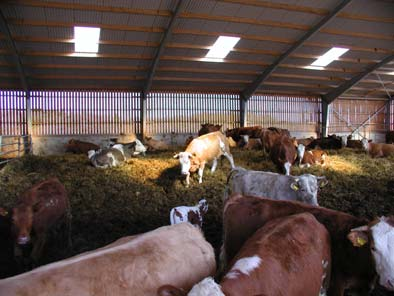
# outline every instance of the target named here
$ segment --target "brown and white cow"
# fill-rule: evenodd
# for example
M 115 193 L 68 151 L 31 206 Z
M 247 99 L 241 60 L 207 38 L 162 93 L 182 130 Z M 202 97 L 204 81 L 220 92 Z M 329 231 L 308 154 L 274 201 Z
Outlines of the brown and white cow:
M 222 125 L 216 125 L 208 123 L 206 124 L 201 124 L 201 127 L 198 133 L 198 136 L 202 136 L 202 135 L 221 130 Z
M 101 148 L 97 145 L 89 142 L 86 142 L 74 139 L 70 139 L 66 145 L 65 143 L 66 152 L 77 153 L 81 153 L 85 154 L 88 153 L 89 150 L 97 150 Z
M 270 150 L 270 158 L 280 171 L 284 172 L 286 175 L 290 175 L 291 170 L 291 166 L 294 164 L 297 157 L 297 152 L 295 142 L 295 138 L 290 138 L 287 136 L 283 136 L 278 138 L 277 138 Z
M 216 170 L 218 158 L 223 155 L 228 159 L 232 168 L 234 168 L 234 163 L 233 158 L 230 152 L 229 145 L 226 137 L 219 131 L 217 131 L 199 137 L 193 140 L 187 147 L 185 151 L 174 155 L 174 157 L 179 159 L 181 166 L 181 173 L 186 176 L 186 183 L 188 187 L 190 183 L 190 173 L 198 171 L 199 179 L 199 183 L 202 183 L 202 178 L 204 169 L 207 162 L 212 161 L 211 173 Z
M 271 172 L 248 170 L 238 167 L 231 171 L 228 175 L 226 188 L 224 196 L 224 200 L 226 201 L 230 195 L 237 193 L 239 194 L 257 196 L 263 196 L 272 199 L 276 199 L 296 201 L 302 202 L 313 205 L 318 205 L 317 193 L 319 188 L 324 187 L 328 182 L 326 177 L 318 177 L 311 174 L 305 174 L 298 176 L 283 175 Z
M 302 167 L 309 167 L 316 164 L 323 166 L 327 164 L 328 159 L 328 155 L 325 151 L 318 149 L 311 150 L 307 151 L 305 151 L 305 146 L 302 144 L 298 144 L 297 149 L 297 155 L 299 162 L 299 166 Z
M 256 231 L 246 242 L 230 264 L 230 268 L 222 279 L 219 285 L 214 282 L 212 278 L 207 278 L 195 285 L 187 295 L 192 296 L 218 296 L 271 295 L 304 296 L 316 296 L 326 293 L 330 276 L 330 239 L 329 234 L 325 227 L 316 220 L 314 216 L 308 213 L 302 213 L 272 220 Z M 165 295 L 161 290 L 159 295 Z
M 330 234 L 332 250 L 332 271 L 329 291 L 328 295 L 344 295 L 344 289 L 355 289 L 363 295 L 366 295 L 373 285 L 376 275 L 380 276 L 380 284 L 390 290 L 394 290 L 394 258 L 391 251 L 394 246 L 394 218 L 382 218 L 373 225 L 364 220 L 345 213 L 320 207 L 312 206 L 297 202 L 273 200 L 249 196 L 234 195 L 225 205 L 223 216 L 224 241 L 221 256 L 223 269 L 234 258 L 245 242 L 255 231 L 273 219 L 304 212 L 311 213 L 321 223 L 326 227 Z M 367 231 L 367 235 L 359 236 L 353 233 L 358 230 Z M 352 241 L 359 242 L 353 246 Z
M 262 144 L 261 139 L 259 139 L 251 138 L 250 140 L 249 138 L 245 146 L 243 146 L 243 149 L 248 150 L 260 150 L 263 148 Z
M 12 217 L 13 221 L 12 227 L 15 237 L 16 251 L 29 243 L 33 244 L 31 258 L 35 264 L 40 257 L 45 243 L 48 230 L 56 224 L 63 218 L 65 219 L 67 240 L 68 245 L 71 245 L 70 229 L 71 225 L 71 216 L 68 197 L 64 185 L 56 178 L 51 178 L 35 185 L 20 196 L 16 206 L 13 209 Z
M 263 130 L 264 129 L 260 126 L 252 126 L 250 127 L 241 127 L 227 130 L 226 132 L 226 136 L 228 137 L 232 137 L 234 141 L 238 142 L 239 141 L 240 141 L 243 135 L 248 135 L 250 139 L 251 138 L 260 138 Z
M 112 295 L 122 296 L 131 295 L 139 295 L 154 296 L 160 286 L 170 284 L 185 289 L 189 289 L 196 283 L 215 272 L 216 267 L 214 251 L 211 245 L 205 240 L 201 231 L 186 222 L 175 225 L 162 227 L 146 233 L 134 236 L 122 238 L 115 242 L 105 247 L 78 255 L 71 258 L 40 267 L 30 272 L 6 279 L 0 281 L 0 295 L 22 295 L 26 296 L 49 295 L 73 296 L 80 295 L 93 295 L 97 296 Z
M 364 138 L 362 141 L 363 149 L 368 152 L 369 155 L 374 158 L 379 157 L 386 157 L 394 155 L 394 145 L 392 144 L 378 143 L 373 143 Z
M 208 204 L 206 200 L 202 198 L 197 205 L 191 207 L 189 206 L 179 206 L 172 209 L 171 208 L 170 215 L 170 221 L 171 225 L 180 223 L 184 222 L 188 222 L 191 224 L 200 228 L 202 227 L 203 219 L 204 214 L 208 211 Z
M 260 139 L 261 139 L 264 150 L 266 153 L 270 153 L 271 150 L 277 140 L 285 136 L 290 137 L 290 132 L 286 129 L 282 129 L 274 127 L 269 127 L 268 129 L 264 129 L 261 135 Z

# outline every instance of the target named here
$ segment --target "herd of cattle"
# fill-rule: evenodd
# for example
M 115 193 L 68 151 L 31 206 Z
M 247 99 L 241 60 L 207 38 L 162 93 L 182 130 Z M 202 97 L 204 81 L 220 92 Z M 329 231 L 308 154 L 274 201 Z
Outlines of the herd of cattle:
M 22 194 L 11 210 L 0 208 L 1 266 L 4 257 L 25 273 L 0 280 L 0 295 L 151 295 L 170 296 L 189 295 L 193 296 L 240 295 L 287 295 L 291 296 L 344 295 L 348 289 L 367 296 L 377 282 L 387 290 L 394 291 L 394 217 L 382 217 L 370 221 L 318 206 L 318 189 L 328 183 L 326 178 L 307 174 L 291 176 L 291 166 L 297 163 L 301 165 L 327 164 L 327 153 L 320 149 L 335 149 L 351 143 L 367 150 L 373 156 L 387 156 L 394 152 L 394 144 L 373 144 L 367 140 L 357 141 L 333 135 L 323 139 L 293 139 L 287 130 L 256 127 L 234 129 L 222 134 L 220 125 L 203 125 L 198 137 L 189 143 L 184 151 L 176 154 L 188 187 L 190 174 L 197 172 L 201 184 L 205 165 L 212 161 L 211 172 L 215 171 L 218 159 L 224 155 L 232 165 L 224 188 L 223 224 L 223 241 L 218 266 L 212 246 L 206 241 L 202 232 L 203 218 L 208 209 L 208 202 L 203 198 L 196 206 L 177 206 L 170 211 L 170 226 L 164 226 L 146 233 L 122 238 L 107 246 L 28 271 L 36 265 L 41 255 L 49 229 L 64 223 L 64 242 L 71 246 L 71 213 L 66 190 L 57 177 L 40 182 Z M 138 139 L 130 143 L 114 143 L 108 148 L 102 149 L 94 144 L 72 140 L 66 145 L 67 151 L 86 153 L 94 167 L 106 168 L 119 165 L 134 155 L 144 154 L 148 150 Z M 236 166 L 230 150 L 231 139 L 241 146 L 247 146 L 251 141 L 259 144 L 284 174 L 248 170 Z

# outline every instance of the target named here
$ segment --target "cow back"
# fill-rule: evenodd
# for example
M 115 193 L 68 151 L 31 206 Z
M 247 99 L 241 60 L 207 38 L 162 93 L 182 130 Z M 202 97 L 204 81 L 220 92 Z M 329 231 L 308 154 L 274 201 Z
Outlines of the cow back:
M 223 154 L 223 151 L 229 152 L 230 150 L 227 138 L 219 131 L 213 132 L 199 137 L 193 140 L 187 147 L 185 151 L 196 155 L 200 160 L 209 161 L 219 157 Z

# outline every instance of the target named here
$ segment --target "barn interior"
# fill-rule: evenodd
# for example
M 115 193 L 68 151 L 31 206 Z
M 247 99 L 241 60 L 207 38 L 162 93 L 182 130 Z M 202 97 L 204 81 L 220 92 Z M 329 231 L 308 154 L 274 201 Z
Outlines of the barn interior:
M 323 137 L 333 134 L 383 143 L 387 133 L 394 130 L 394 50 L 394 2 L 387 0 L 347 0 L 341 1 L 285 0 L 279 1 L 267 0 L 98 0 L 4 0 L 0 5 L 0 206 L 12 208 L 20 194 L 38 182 L 55 175 L 65 185 L 71 204 L 73 219 L 72 237 L 74 243 L 72 249 L 65 249 L 55 230 L 46 247 L 41 265 L 101 247 L 121 237 L 149 231 L 169 223 L 169 210 L 176 205 L 195 205 L 202 197 L 208 200 L 209 208 L 202 227 L 205 235 L 218 254 L 222 239 L 222 223 L 223 195 L 230 166 L 225 159 L 213 175 L 206 171 L 202 185 L 193 175 L 190 187 L 186 188 L 177 160 L 172 157 L 174 152 L 183 151 L 186 138 L 196 136 L 202 124 L 209 123 L 222 125 L 221 130 L 250 126 L 287 128 L 295 138 Z M 369 219 L 394 213 L 394 157 L 374 159 L 360 149 L 344 148 L 327 151 L 331 161 L 328 166 L 307 168 L 293 167 L 292 175 L 308 173 L 327 177 L 329 183 L 319 193 L 319 205 Z M 101 170 L 93 167 L 85 154 L 76 155 L 65 153 L 65 144 L 71 139 L 85 140 L 106 148 L 114 137 L 126 141 L 148 137 L 163 141 L 171 147 L 166 151 L 148 151 L 146 156 L 135 157 L 120 167 Z M 247 150 L 232 147 L 235 164 L 248 169 L 279 172 L 263 150 Z M 94 29 L 81 38 L 88 40 L 97 35 L 93 48 L 77 49 L 77 27 Z M 220 36 L 231 37 L 232 45 L 220 44 L 222 49 L 228 46 L 228 54 L 223 57 L 211 57 L 214 45 Z M 333 60 L 320 63 L 319 58 L 335 47 L 340 52 Z M 372 295 L 389 295 L 377 287 Z

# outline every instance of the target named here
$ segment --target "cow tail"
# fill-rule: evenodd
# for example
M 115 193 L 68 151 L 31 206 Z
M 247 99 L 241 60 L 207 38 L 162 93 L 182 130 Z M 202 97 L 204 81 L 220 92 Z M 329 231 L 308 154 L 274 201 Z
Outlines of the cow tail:
M 174 207 L 172 210 L 171 208 L 170 215 L 170 225 L 174 225 L 175 224 L 174 217 L 174 210 L 175 212 Z

